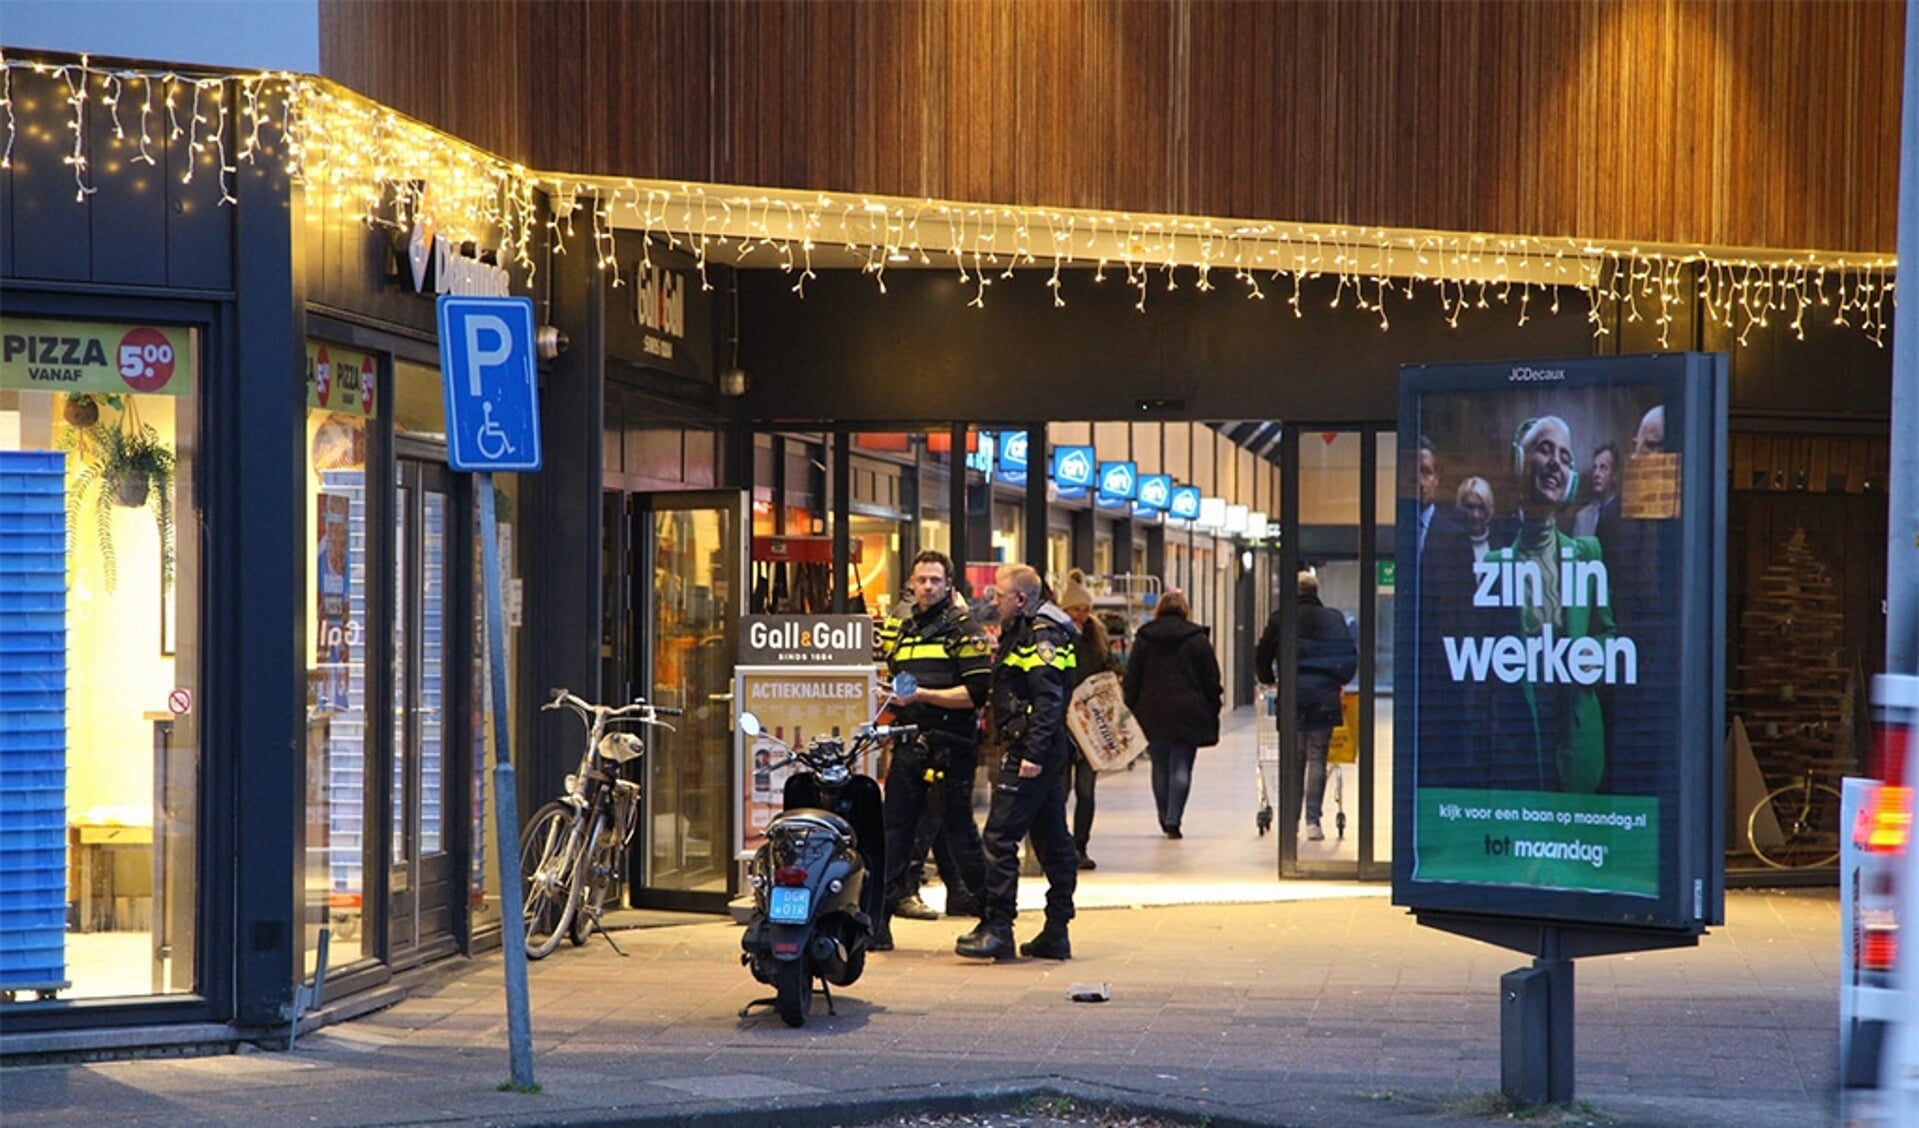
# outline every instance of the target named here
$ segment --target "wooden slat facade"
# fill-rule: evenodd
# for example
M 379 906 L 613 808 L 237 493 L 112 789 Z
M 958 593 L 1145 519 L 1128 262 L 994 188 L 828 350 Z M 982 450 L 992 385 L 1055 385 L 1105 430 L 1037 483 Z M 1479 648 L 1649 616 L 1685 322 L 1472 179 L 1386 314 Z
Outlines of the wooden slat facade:
M 325 73 L 403 111 L 537 169 L 966 200 L 1672 243 L 1892 253 L 1895 222 L 1903 4 L 1897 0 L 1485 0 L 1457 3 L 1213 0 L 752 0 L 596 2 L 589 0 L 321 0 L 321 60 Z

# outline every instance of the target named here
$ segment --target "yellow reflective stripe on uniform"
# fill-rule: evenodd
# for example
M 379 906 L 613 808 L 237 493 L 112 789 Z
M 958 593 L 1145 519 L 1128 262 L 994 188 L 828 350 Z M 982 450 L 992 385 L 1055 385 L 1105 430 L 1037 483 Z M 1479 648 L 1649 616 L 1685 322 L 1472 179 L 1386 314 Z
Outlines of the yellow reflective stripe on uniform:
M 1045 667 L 1049 667 L 1060 670 L 1076 669 L 1076 658 L 1070 649 L 1056 649 L 1050 658 L 1042 658 L 1034 647 L 1021 647 L 1002 658 L 1002 664 L 1021 670 L 1029 670 Z
M 893 656 L 895 660 L 901 662 L 925 659 L 944 659 L 948 657 L 948 651 L 942 643 L 935 641 L 924 641 L 915 640 L 900 643 Z

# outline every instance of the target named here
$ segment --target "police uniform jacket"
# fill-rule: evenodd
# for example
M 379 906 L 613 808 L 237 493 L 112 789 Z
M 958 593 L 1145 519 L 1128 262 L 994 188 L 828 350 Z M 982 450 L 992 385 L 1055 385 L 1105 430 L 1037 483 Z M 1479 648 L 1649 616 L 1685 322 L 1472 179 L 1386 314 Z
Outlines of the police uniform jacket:
M 879 637 L 881 654 L 892 673 L 911 673 L 921 688 L 941 689 L 964 685 L 973 703 L 968 709 L 949 709 L 917 702 L 895 710 L 898 723 L 919 725 L 923 733 L 970 745 L 977 739 L 976 710 L 986 699 L 991 669 L 988 642 L 982 628 L 949 597 L 924 612 L 909 600 L 904 617 L 889 617 L 881 626 Z
M 996 740 L 1008 758 L 1026 759 L 1047 767 L 1065 763 L 1072 756 L 1072 746 L 1065 724 L 1065 710 L 1076 680 L 1076 631 L 1069 616 L 1051 603 L 1044 603 L 1031 615 L 1013 619 L 1003 629 L 992 677 L 991 710 Z

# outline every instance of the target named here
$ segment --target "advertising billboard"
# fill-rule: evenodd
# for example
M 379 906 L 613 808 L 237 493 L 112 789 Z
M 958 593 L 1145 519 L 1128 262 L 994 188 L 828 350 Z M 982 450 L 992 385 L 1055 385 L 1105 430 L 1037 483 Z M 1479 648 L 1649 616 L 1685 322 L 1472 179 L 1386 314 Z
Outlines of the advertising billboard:
M 873 719 L 876 681 L 873 665 L 815 668 L 737 666 L 733 692 L 743 711 L 755 712 L 763 727 L 763 734 L 756 737 L 734 728 L 736 804 L 740 814 L 734 828 L 735 857 L 750 857 L 763 841 L 766 825 L 782 810 L 785 782 L 798 768 L 786 762 L 790 754 L 780 743 L 796 749 L 815 736 L 834 735 L 848 740 L 856 727 Z M 859 771 L 872 775 L 877 765 L 869 761 L 859 765 Z
M 1675 929 L 1718 923 L 1722 910 L 1722 788 L 1726 366 L 1723 356 L 1679 355 L 1402 368 L 1395 602 L 1395 903 L 1426 909 Z

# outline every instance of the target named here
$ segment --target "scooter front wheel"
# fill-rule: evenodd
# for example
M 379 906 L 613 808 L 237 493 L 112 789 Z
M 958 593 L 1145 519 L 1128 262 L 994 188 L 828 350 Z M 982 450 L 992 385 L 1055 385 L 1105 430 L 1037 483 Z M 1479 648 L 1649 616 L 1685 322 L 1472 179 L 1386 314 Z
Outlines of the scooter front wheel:
M 799 959 L 777 962 L 775 968 L 776 1008 L 783 1022 L 790 1027 L 799 1027 L 804 1025 L 810 1004 L 813 979 L 807 958 L 803 953 Z

